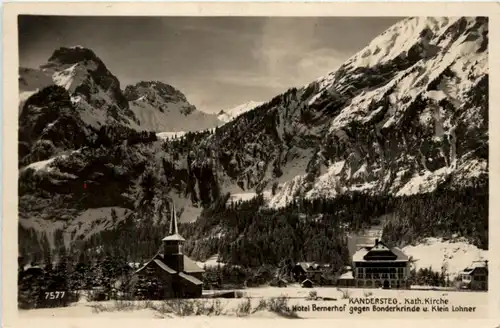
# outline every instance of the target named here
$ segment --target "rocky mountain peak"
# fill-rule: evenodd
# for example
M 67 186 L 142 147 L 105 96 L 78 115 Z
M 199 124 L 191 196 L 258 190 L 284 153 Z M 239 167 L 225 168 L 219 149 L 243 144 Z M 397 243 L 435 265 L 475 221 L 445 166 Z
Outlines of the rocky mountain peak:
M 101 59 L 97 56 L 93 50 L 80 46 L 73 47 L 63 47 L 56 49 L 48 60 L 49 63 L 68 64 L 70 65 L 83 62 L 89 61 L 93 61 L 99 64 L 104 65 Z
M 168 84 L 158 81 L 142 81 L 134 85 L 130 85 L 125 88 L 124 95 L 129 101 L 146 100 L 152 103 L 159 103 L 163 102 L 170 103 L 187 102 L 187 98 L 183 93 L 172 86 Z M 196 109 L 192 108 L 191 111 Z

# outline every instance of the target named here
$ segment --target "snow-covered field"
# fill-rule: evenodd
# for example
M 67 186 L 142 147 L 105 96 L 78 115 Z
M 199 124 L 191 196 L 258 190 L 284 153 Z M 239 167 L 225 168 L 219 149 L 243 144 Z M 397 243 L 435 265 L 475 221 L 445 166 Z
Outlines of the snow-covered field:
M 271 287 L 254 288 L 242 290 L 244 298 L 232 299 L 216 299 L 184 300 L 180 302 L 191 302 L 198 305 L 202 304 L 209 305 L 217 303 L 220 310 L 220 316 L 234 317 L 239 316 L 263 318 L 277 318 L 281 315 L 267 309 L 260 310 L 254 312 L 263 299 L 268 301 L 281 296 L 289 297 L 287 308 L 293 310 L 295 305 L 303 308 L 295 308 L 297 316 L 301 318 L 378 318 L 382 319 L 393 318 L 438 318 L 442 319 L 459 318 L 485 318 L 489 316 L 488 293 L 479 292 L 434 291 L 412 290 L 349 289 L 338 289 L 334 287 L 326 287 L 310 289 L 302 288 L 295 286 L 285 288 Z M 83 317 L 170 318 L 179 316 L 166 310 L 162 301 L 148 301 L 121 302 L 111 301 L 90 303 L 84 300 L 65 308 L 26 310 L 19 310 L 20 318 L 51 317 L 55 318 L 70 317 Z M 381 300 L 385 298 L 396 301 L 399 306 L 403 306 L 406 300 L 422 300 L 427 299 L 447 301 L 447 305 L 436 305 L 432 311 L 432 305 L 418 305 L 421 312 L 397 312 L 373 311 L 373 304 L 352 304 L 357 298 L 364 299 Z M 452 312 L 452 307 L 456 308 L 460 306 L 465 307 L 474 307 L 474 312 Z M 251 303 L 251 309 L 248 314 L 241 314 L 241 305 Z M 306 300 L 312 290 L 317 292 L 318 300 Z M 445 308 L 450 311 L 436 311 L 437 307 Z M 348 292 L 349 299 L 342 296 Z M 428 312 L 423 312 L 424 307 L 428 308 Z
M 481 261 L 488 260 L 488 251 L 479 249 L 475 246 L 470 244 L 463 240 L 447 241 L 437 238 L 428 238 L 418 245 L 404 247 L 403 252 L 409 256 L 411 256 L 416 260 L 415 265 L 417 269 L 430 267 L 435 271 L 440 272 L 444 268 L 450 275 L 450 279 L 454 279 L 458 272 L 469 266 L 475 261 Z
M 215 254 L 205 261 L 204 262 L 198 261 L 195 263 L 202 268 L 205 267 L 215 267 L 227 265 L 225 263 L 219 262 L 219 258 L 218 254 Z
M 248 192 L 244 193 L 232 193 L 228 199 L 228 203 L 236 203 L 240 201 L 249 201 L 257 197 L 257 193 L 253 192 Z M 266 199 L 268 202 L 271 197 L 271 191 L 263 191 L 263 196 L 265 201 Z

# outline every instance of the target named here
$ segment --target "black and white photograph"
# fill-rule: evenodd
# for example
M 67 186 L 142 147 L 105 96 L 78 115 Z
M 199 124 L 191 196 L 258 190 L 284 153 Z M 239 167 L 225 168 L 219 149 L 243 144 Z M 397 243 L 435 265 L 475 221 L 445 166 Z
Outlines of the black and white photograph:
M 489 24 L 489 16 L 251 16 L 144 16 L 27 14 L 17 16 L 18 71 L 17 172 L 17 309 L 20 318 L 118 318 L 165 319 L 193 317 L 306 319 L 347 318 L 485 318 L 489 312 Z

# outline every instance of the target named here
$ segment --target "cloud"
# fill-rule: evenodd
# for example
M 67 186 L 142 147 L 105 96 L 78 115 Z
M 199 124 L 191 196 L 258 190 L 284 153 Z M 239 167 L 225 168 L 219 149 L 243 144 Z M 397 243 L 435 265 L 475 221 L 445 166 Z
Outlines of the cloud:
M 318 78 L 338 69 L 345 61 L 349 55 L 333 49 L 322 49 L 312 50 L 308 52 L 292 54 L 283 49 L 272 48 L 274 49 L 263 49 L 259 50 L 263 60 L 267 65 L 271 65 L 272 69 L 265 68 L 257 71 L 243 70 L 226 70 L 218 71 L 216 75 L 212 76 L 214 81 L 235 86 L 241 86 L 267 88 L 283 90 L 293 87 L 299 87 L 307 84 Z
M 215 82 L 232 85 L 233 86 L 239 86 L 254 87 L 265 88 L 280 89 L 294 86 L 287 83 L 287 79 L 285 79 L 280 76 L 275 76 L 264 73 L 259 75 L 259 73 L 241 70 L 242 71 L 228 70 L 224 70 L 222 71 L 218 71 L 217 74 L 212 77 Z
M 298 73 L 305 79 L 310 79 L 312 80 L 318 78 L 338 69 L 348 58 L 349 54 L 332 49 L 318 49 L 305 54 L 303 58 L 299 60 L 297 67 Z

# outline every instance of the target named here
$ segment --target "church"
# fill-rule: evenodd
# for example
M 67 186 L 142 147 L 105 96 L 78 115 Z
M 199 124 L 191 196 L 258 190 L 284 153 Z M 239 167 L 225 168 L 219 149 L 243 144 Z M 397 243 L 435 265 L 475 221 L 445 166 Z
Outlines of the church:
M 146 290 L 147 298 L 152 299 L 187 298 L 197 298 L 202 296 L 203 276 L 204 270 L 197 265 L 193 260 L 183 254 L 182 247 L 186 240 L 178 233 L 177 219 L 174 205 L 172 205 L 169 235 L 162 239 L 162 246 L 159 252 L 148 262 L 142 267 L 135 272 L 142 286 L 145 286 Z

